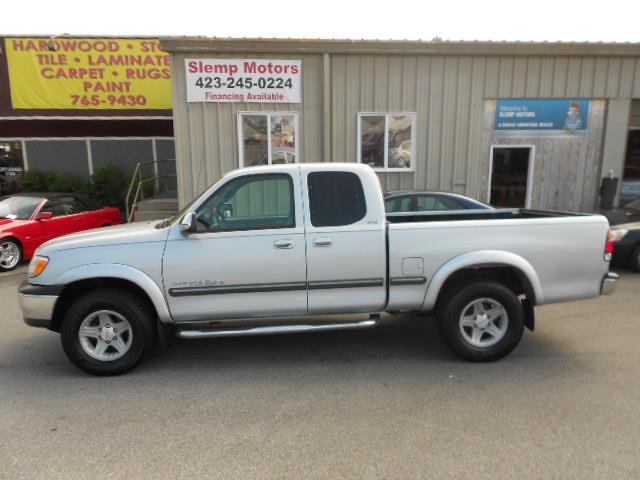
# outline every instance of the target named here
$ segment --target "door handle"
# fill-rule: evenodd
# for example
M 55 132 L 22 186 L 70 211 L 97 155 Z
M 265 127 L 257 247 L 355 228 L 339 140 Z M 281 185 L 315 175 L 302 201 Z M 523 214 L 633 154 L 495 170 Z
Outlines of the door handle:
M 294 248 L 295 244 L 293 240 L 287 239 L 284 239 L 280 240 L 275 240 L 273 243 L 274 248 L 281 249 L 290 249 Z
M 314 247 L 328 247 L 332 246 L 332 239 L 328 238 L 317 238 L 312 241 Z

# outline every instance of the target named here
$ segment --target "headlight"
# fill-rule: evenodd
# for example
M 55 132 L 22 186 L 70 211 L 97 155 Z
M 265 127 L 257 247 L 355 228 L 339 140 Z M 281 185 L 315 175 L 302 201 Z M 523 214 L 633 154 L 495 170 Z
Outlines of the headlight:
M 48 264 L 50 260 L 46 257 L 40 256 L 34 256 L 31 260 L 29 265 L 29 269 L 28 276 L 31 277 L 35 277 L 39 275 L 44 271 Z
M 610 230 L 610 234 L 609 239 L 612 242 L 618 242 L 622 240 L 628 232 L 628 230 L 624 229 L 617 229 L 613 230 Z

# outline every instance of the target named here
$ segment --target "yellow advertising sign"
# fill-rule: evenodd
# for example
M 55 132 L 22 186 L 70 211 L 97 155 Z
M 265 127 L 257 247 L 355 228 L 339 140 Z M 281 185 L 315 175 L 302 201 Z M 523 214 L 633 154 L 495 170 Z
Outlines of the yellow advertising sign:
M 154 39 L 72 38 L 16 38 L 5 38 L 5 50 L 7 55 L 13 109 L 172 109 L 170 56 L 161 50 L 159 41 Z

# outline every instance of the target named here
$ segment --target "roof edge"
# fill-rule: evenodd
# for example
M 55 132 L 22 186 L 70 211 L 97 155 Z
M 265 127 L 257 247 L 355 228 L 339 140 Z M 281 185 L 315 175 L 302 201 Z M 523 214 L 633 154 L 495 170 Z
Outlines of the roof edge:
M 173 53 L 201 53 L 205 52 L 232 53 L 250 52 L 255 53 L 288 53 L 311 54 L 333 53 L 342 54 L 387 54 L 410 55 L 491 55 L 514 56 L 520 55 L 539 56 L 627 56 L 640 57 L 640 43 L 604 43 L 550 42 L 447 41 L 441 40 L 423 41 L 310 39 L 245 38 L 186 37 L 159 37 L 162 47 L 167 51 Z

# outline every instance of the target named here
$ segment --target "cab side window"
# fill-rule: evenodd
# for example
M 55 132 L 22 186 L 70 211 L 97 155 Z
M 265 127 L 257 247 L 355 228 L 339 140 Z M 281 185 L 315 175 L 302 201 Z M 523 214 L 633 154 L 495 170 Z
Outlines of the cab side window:
M 351 172 L 313 172 L 308 175 L 308 192 L 311 224 L 316 227 L 335 226 L 343 226 L 355 223 L 363 219 L 366 214 L 366 203 L 362 184 L 359 177 Z
M 293 184 L 291 176 L 286 174 L 260 174 L 236 178 L 224 185 L 196 210 L 198 232 L 206 232 L 290 228 L 295 227 L 295 207 L 293 191 Z

